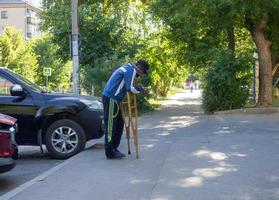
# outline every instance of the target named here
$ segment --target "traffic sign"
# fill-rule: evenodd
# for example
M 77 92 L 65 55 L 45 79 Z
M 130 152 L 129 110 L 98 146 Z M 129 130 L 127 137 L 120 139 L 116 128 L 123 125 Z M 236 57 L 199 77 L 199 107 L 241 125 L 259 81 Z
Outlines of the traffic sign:
M 52 69 L 48 67 L 44 67 L 43 70 L 43 75 L 46 76 L 51 76 Z

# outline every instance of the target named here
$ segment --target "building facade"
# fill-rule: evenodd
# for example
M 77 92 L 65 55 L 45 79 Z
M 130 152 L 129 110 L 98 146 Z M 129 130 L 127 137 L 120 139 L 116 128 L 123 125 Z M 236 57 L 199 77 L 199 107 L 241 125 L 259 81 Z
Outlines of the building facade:
M 18 0 L 0 0 L 0 34 L 2 34 L 4 30 L 7 25 L 12 26 L 13 26 L 17 29 L 21 30 L 25 39 L 33 38 L 38 36 L 41 35 L 41 34 L 38 28 L 39 23 L 39 19 L 38 14 L 40 13 L 41 9 L 30 1 Z

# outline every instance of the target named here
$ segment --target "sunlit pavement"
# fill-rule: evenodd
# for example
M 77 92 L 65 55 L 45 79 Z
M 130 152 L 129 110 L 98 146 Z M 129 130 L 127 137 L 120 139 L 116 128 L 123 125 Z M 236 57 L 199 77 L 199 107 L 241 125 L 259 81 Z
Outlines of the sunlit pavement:
M 131 154 L 122 160 L 107 160 L 104 156 L 103 144 L 91 145 L 87 150 L 67 161 L 63 165 L 36 179 L 18 190 L 5 195 L 3 199 L 24 200 L 34 199 L 39 200 L 59 199 L 76 200 L 90 199 L 103 200 L 188 200 L 217 200 L 221 199 L 238 200 L 279 200 L 279 114 L 261 115 L 204 115 L 200 107 L 200 91 L 194 90 L 192 94 L 190 91 L 182 91 L 166 101 L 161 109 L 143 116 L 139 120 L 140 159 L 135 159 L 134 147 Z M 120 151 L 127 151 L 126 140 L 123 136 Z

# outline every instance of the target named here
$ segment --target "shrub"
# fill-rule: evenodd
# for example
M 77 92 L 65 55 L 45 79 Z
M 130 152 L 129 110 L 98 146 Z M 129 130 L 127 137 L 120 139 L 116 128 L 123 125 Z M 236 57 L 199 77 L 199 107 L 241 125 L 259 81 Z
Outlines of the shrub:
M 206 113 L 214 113 L 215 111 L 219 111 L 231 109 L 235 109 L 243 107 L 246 103 L 248 99 L 249 95 L 249 85 L 252 74 L 251 64 L 247 57 L 241 56 L 236 56 L 231 52 L 227 51 L 223 51 L 217 55 L 216 62 L 211 63 L 207 72 L 204 77 L 203 82 L 203 88 L 202 107 Z

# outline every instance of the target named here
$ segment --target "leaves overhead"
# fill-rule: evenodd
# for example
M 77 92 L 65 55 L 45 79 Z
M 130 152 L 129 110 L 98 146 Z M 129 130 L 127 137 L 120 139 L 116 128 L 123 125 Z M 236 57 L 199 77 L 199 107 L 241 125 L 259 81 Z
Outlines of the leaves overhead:
M 35 72 L 37 68 L 37 62 L 35 54 L 33 51 L 33 45 L 31 41 L 26 41 L 23 39 L 21 31 L 17 30 L 13 27 L 7 26 L 4 31 L 2 35 L 0 37 L 0 58 L 1 66 L 9 68 L 22 75 L 29 79 L 34 81 L 35 77 Z

